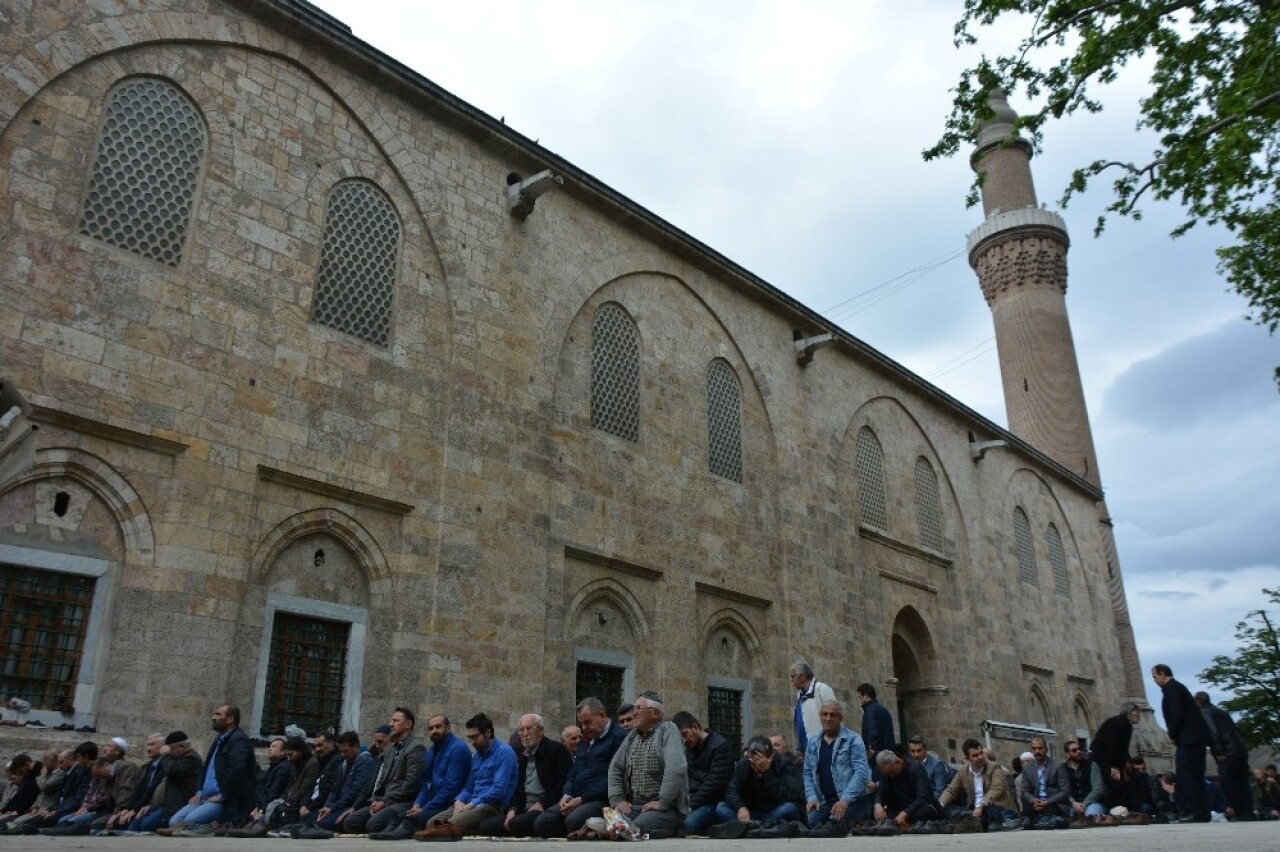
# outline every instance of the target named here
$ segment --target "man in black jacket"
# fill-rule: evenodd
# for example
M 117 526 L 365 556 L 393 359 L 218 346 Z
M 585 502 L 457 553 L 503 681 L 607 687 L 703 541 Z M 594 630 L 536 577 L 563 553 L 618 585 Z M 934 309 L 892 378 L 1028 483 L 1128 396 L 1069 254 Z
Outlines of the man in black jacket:
M 1208 822 L 1210 818 L 1204 789 L 1205 763 L 1205 750 L 1211 743 L 1210 733 L 1189 690 L 1173 677 L 1170 667 L 1165 664 L 1156 664 L 1152 670 L 1152 678 L 1162 690 L 1162 711 L 1169 736 L 1176 746 L 1175 765 L 1177 780 L 1177 794 L 1184 810 L 1197 822 Z
M 1117 806 L 1127 806 L 1128 793 L 1125 771 L 1129 758 L 1130 745 L 1134 726 L 1139 721 L 1140 713 L 1137 703 L 1125 702 L 1121 707 L 1119 713 L 1105 720 L 1099 728 L 1090 746 L 1090 755 L 1099 768 L 1103 785 L 1103 800 L 1108 810 Z
M 571 757 L 563 745 L 545 736 L 544 721 L 539 714 L 526 714 L 519 719 L 517 729 L 521 747 L 518 751 L 518 762 L 516 790 L 506 812 L 486 819 L 478 829 L 481 836 L 497 836 L 534 837 L 536 820 L 545 811 L 558 803 L 563 795 L 564 783 L 573 764 Z
M 672 720 L 679 730 L 685 749 L 689 787 L 689 812 L 679 832 L 683 835 L 706 835 L 708 827 L 715 821 L 716 807 L 723 800 L 734 770 L 736 755 L 726 739 L 715 731 L 706 731 L 691 713 L 683 711 L 676 714 Z
M 928 775 L 920 764 L 913 760 L 905 759 L 886 749 L 877 754 L 876 763 L 884 780 L 877 786 L 874 816 L 877 821 L 893 820 L 901 830 L 907 829 L 909 825 L 943 818 L 943 809 L 933 791 L 933 787 Z
M 726 823 L 736 820 L 742 822 L 799 821 L 804 819 L 804 790 L 802 765 L 777 752 L 770 738 L 757 736 L 748 741 L 746 756 L 737 761 L 723 800 L 716 808 L 715 823 Z
M 285 755 L 285 738 L 276 736 L 269 745 L 267 754 L 268 768 L 261 773 L 256 784 L 254 798 L 254 808 L 249 817 L 249 821 L 256 821 L 271 802 L 281 797 L 292 773 L 292 765 Z
M 163 757 L 164 737 L 158 733 L 148 736 L 145 747 L 149 760 L 141 769 L 137 785 L 128 801 L 117 802 L 118 809 L 108 820 L 105 826 L 105 830 L 126 830 L 138 815 L 139 810 L 151 803 L 157 789 L 164 778 L 163 767 Z
M 169 819 L 186 805 L 199 788 L 202 763 L 200 757 L 193 749 L 187 734 L 182 731 L 173 731 L 165 739 L 163 744 L 168 753 L 163 756 L 160 773 L 164 781 L 162 801 L 158 802 L 154 798 L 139 808 L 129 827 L 130 831 L 155 831 L 168 824 Z
M 214 710 L 211 720 L 211 727 L 217 735 L 204 764 L 200 786 L 188 803 L 170 818 L 170 828 L 177 828 L 183 822 L 189 827 L 206 826 L 197 833 L 211 833 L 214 822 L 234 827 L 243 824 L 253 806 L 258 770 L 249 738 L 240 727 L 241 715 L 239 706 L 224 704 Z
M 1253 808 L 1248 761 L 1248 749 L 1232 718 L 1221 708 L 1210 702 L 1208 694 L 1202 691 L 1196 693 L 1194 698 L 1209 731 L 1211 739 L 1210 751 L 1218 765 L 1219 777 L 1223 794 L 1238 820 L 1252 820 Z

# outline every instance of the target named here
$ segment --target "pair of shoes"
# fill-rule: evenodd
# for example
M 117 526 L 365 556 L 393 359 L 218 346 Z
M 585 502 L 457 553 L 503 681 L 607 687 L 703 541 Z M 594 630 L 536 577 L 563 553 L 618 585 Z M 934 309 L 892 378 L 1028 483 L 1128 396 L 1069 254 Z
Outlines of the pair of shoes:
M 301 823 L 291 823 L 280 827 L 273 831 L 266 831 L 266 837 L 276 838 L 291 839 L 296 837 L 296 832 L 303 827 Z
M 828 820 L 828 821 L 810 830 L 808 837 L 821 839 L 832 838 L 842 838 L 850 835 L 850 826 L 844 823 Z
M 750 828 L 749 823 L 741 820 L 731 820 L 726 822 L 721 823 L 711 826 L 708 830 L 708 836 L 712 839 L 734 839 L 741 838 Z
M 304 825 L 303 827 L 295 831 L 293 835 L 293 839 L 313 840 L 330 839 L 335 836 L 334 832 L 323 829 L 315 825 Z M 403 839 L 412 839 L 412 829 L 408 827 L 408 832 Z M 407 827 L 407 824 L 401 823 Z
M 414 836 L 414 830 L 412 824 L 403 820 L 399 820 L 394 825 L 388 827 L 382 831 L 368 834 L 368 839 L 391 841 L 412 839 Z
M 1001 827 L 1003 831 L 1015 831 L 1022 830 L 1024 826 L 1021 819 L 1015 817 L 1004 820 Z
M 176 836 L 178 832 L 186 829 L 189 824 L 184 822 L 180 822 L 172 826 L 159 828 L 155 832 L 157 835 L 169 837 Z
M 798 824 L 783 820 L 765 823 L 759 828 L 748 830 L 745 834 L 746 838 L 757 839 L 789 839 L 799 837 L 800 833 Z
M 1073 819 L 1067 826 L 1068 829 L 1086 829 L 1094 827 L 1096 824 L 1091 818 L 1079 816 Z
M 925 820 L 915 824 L 909 829 L 909 833 L 914 834 L 944 834 L 949 833 L 949 824 L 944 821 L 938 820 Z
M 447 822 L 429 824 L 427 828 L 417 832 L 413 835 L 416 840 L 428 842 L 439 841 L 459 841 L 463 833 L 461 827 Z
M 39 829 L 38 833 L 42 835 L 55 836 L 77 836 L 89 834 L 90 830 L 89 826 L 85 824 L 64 823 L 55 826 Z
M 191 826 L 175 833 L 173 836 L 180 837 L 212 837 L 217 829 L 212 823 L 204 823 Z
M 266 824 L 261 821 L 257 821 L 242 828 L 228 830 L 225 836 L 235 838 L 257 838 L 266 837 L 268 830 Z
M 969 813 L 951 821 L 952 832 L 957 834 L 972 833 L 982 833 L 982 819 Z

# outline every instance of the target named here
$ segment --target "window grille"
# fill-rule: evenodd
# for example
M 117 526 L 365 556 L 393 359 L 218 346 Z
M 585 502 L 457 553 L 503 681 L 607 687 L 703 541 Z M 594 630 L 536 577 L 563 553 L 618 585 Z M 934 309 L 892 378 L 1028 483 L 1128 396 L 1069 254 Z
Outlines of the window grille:
M 619 306 L 610 304 L 601 307 L 595 315 L 592 331 L 592 369 L 591 402 L 592 426 L 622 438 L 639 442 L 639 335 L 634 323 Z
M 365 180 L 344 180 L 335 185 L 329 196 L 312 316 L 315 322 L 379 346 L 385 346 L 389 340 L 396 268 L 401 230 L 400 222 L 392 203 L 377 186 Z
M 271 635 L 269 665 L 260 733 L 264 736 L 281 734 L 288 724 L 297 724 L 313 737 L 317 731 L 340 726 L 345 685 L 349 624 L 324 620 L 283 612 L 276 612 Z
M 603 703 L 608 714 L 612 719 L 623 702 L 623 687 L 624 669 L 616 667 L 579 661 L 576 667 L 576 703 L 590 697 L 596 698 Z
M 740 483 L 742 479 L 741 394 L 738 381 L 731 367 L 724 360 L 713 360 L 707 372 L 708 444 L 708 456 L 709 468 L 712 473 Z
M 742 739 L 743 729 L 742 691 L 722 687 L 708 686 L 708 729 L 717 732 L 729 742 L 732 752 L 736 754 L 741 752 L 743 745 Z
M 1013 521 L 1014 531 L 1020 578 L 1024 582 L 1038 586 L 1038 581 L 1030 526 L 1026 514 L 1019 506 L 1014 509 Z
M 206 146 L 206 130 L 194 105 L 173 85 L 154 79 L 133 79 L 115 89 L 108 104 L 81 220 L 80 233 L 173 267 L 179 264 L 195 198 L 196 186 Z
M 96 581 L 91 577 L 0 565 L 0 647 L 0 696 L 24 698 L 35 709 L 59 710 L 72 706 Z
M 1051 523 L 1047 526 L 1046 535 L 1047 546 L 1057 594 L 1070 598 L 1070 590 L 1065 556 L 1060 535 L 1055 525 Z
M 855 455 L 856 469 L 859 491 L 859 505 L 862 522 L 886 531 L 888 527 L 882 447 L 870 428 L 865 426 L 860 429 L 856 440 Z
M 943 548 L 943 530 L 938 479 L 930 463 L 923 455 L 916 459 L 915 474 L 916 504 L 921 544 L 925 547 L 941 552 Z

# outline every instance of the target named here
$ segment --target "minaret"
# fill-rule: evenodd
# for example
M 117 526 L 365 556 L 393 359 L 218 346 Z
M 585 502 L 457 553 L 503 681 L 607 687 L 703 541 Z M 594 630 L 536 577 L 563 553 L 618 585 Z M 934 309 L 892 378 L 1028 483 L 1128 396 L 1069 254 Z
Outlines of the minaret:
M 984 176 L 981 194 L 986 220 L 968 236 L 969 259 L 993 316 L 1009 429 L 1079 476 L 1100 487 L 1097 463 L 1066 306 L 1068 234 L 1062 217 L 1038 206 L 1029 165 L 1032 145 L 1012 131 L 1017 117 L 999 90 L 989 98 L 996 116 L 980 125 L 970 165 Z
M 1016 117 L 1003 92 L 996 90 L 988 99 L 996 115 L 979 126 L 971 166 L 984 175 L 982 193 L 985 221 L 968 236 L 969 260 L 992 312 L 1010 431 L 1099 488 L 1101 483 L 1065 300 L 1069 238 L 1062 217 L 1038 206 L 1029 165 L 1032 152 L 1030 142 L 1013 134 Z M 1106 581 L 1128 697 L 1146 706 L 1143 676 L 1130 621 L 1109 512 L 1101 499 L 1096 505 L 1105 561 Z M 1152 737 L 1139 735 L 1149 741 L 1144 754 L 1159 753 Z M 1156 730 L 1149 717 L 1142 726 L 1146 734 Z

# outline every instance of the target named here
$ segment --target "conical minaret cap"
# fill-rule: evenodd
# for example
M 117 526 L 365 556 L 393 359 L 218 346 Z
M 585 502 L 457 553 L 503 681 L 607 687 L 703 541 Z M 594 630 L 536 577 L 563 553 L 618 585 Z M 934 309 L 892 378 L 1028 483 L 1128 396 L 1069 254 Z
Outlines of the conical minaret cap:
M 1011 141 L 1027 145 L 1026 141 L 1015 134 L 1014 127 L 1018 117 L 1016 112 L 1009 106 L 1007 97 L 1003 90 L 997 88 L 990 91 L 988 95 L 988 102 L 995 114 L 992 118 L 980 122 L 976 129 L 976 146 L 979 151 Z

